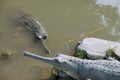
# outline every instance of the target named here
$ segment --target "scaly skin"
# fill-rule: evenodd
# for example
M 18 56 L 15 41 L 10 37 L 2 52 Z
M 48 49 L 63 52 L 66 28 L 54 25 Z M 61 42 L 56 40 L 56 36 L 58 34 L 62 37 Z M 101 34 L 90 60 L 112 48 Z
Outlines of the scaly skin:
M 66 73 L 70 76 L 77 80 L 85 80 L 89 79 L 94 80 L 120 80 L 120 63 L 118 61 L 114 61 L 100 60 L 91 60 L 81 59 L 74 57 L 61 54 L 57 55 L 57 57 L 52 58 L 48 58 L 40 56 L 30 53 L 26 51 L 22 53 L 26 56 L 32 57 L 39 60 L 46 62 L 51 64 L 60 70 L 61 70 Z
M 48 36 L 46 31 L 39 21 L 37 20 L 32 16 L 22 11 L 21 11 L 17 13 L 20 15 L 19 16 L 19 20 L 32 31 L 39 40 L 41 40 L 42 43 L 46 51 L 49 53 L 51 52 L 46 45 L 45 42 L 47 40 Z

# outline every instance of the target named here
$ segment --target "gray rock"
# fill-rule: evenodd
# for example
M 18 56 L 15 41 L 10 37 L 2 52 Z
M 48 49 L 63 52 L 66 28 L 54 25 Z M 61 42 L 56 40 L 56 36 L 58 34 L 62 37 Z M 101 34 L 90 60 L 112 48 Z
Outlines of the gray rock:
M 106 57 L 106 52 L 109 50 L 113 50 L 116 56 L 117 55 L 119 58 L 120 56 L 120 43 L 112 41 L 105 40 L 96 38 L 85 38 L 85 40 L 84 38 L 82 42 L 80 41 L 78 46 L 77 47 L 78 52 L 80 50 L 85 50 L 86 51 L 89 58 L 94 59 L 99 59 L 97 58 L 101 59 L 105 57 Z

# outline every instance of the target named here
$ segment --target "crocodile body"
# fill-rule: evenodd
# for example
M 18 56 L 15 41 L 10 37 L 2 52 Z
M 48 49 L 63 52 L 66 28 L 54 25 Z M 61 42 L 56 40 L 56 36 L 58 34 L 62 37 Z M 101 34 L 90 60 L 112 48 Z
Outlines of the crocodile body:
M 118 61 L 114 61 L 100 60 L 91 60 L 81 59 L 74 57 L 61 54 L 60 54 L 53 58 L 48 58 L 40 56 L 27 52 L 23 52 L 24 55 L 27 56 L 32 57 L 39 60 L 49 63 L 56 67 L 57 69 L 61 70 L 70 76 L 77 80 L 85 80 L 89 79 L 94 80 L 120 80 L 120 63 Z
M 22 11 L 20 11 L 18 12 L 19 18 L 19 20 L 31 30 L 36 36 L 37 37 L 40 39 L 43 38 L 45 41 L 48 37 L 47 32 L 46 31 L 38 20 L 31 15 Z
M 19 11 L 18 13 L 19 17 L 19 21 L 24 24 L 27 28 L 31 30 L 39 40 L 41 40 L 42 43 L 46 51 L 49 53 L 51 52 L 46 45 L 45 42 L 47 40 L 48 36 L 46 31 L 39 21 L 36 19 L 31 15 L 22 11 Z

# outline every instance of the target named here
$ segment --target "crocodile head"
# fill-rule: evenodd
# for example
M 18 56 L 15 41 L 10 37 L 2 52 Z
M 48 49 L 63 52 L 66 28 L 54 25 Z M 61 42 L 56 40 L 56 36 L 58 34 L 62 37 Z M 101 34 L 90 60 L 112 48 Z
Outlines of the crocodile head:
M 75 61 L 77 60 L 74 60 L 74 57 L 61 54 L 57 54 L 56 57 L 52 58 L 48 58 L 46 57 L 40 56 L 30 53 L 26 51 L 25 51 L 22 53 L 26 56 L 27 56 L 37 59 L 41 61 L 46 62 L 52 65 L 58 69 L 59 70 L 61 70 L 66 73 L 70 76 L 74 78 L 78 77 L 75 75 L 77 75 L 75 71 L 77 70 L 78 63 L 77 65 Z

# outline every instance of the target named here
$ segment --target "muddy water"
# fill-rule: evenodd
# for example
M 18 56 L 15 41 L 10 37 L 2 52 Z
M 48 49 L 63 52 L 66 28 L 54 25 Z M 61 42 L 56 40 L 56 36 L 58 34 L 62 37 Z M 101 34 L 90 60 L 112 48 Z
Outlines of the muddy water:
M 76 39 L 75 41 L 72 39 L 82 36 L 94 37 L 106 39 L 115 41 L 119 41 L 120 37 L 120 32 L 119 34 L 120 29 L 119 25 L 120 23 L 120 6 L 120 1 L 118 0 L 75 0 L 77 1 L 69 0 L 61 0 L 59 1 L 53 0 L 5 0 L 0 0 L 0 50 L 4 50 L 4 51 L 8 50 L 13 53 L 18 55 L 13 58 L 8 60 L 0 60 L 0 80 L 40 80 L 49 78 L 50 76 L 52 66 L 48 64 L 29 58 L 22 56 L 20 53 L 25 50 L 41 55 L 50 57 L 55 56 L 56 53 L 61 53 L 69 55 L 73 55 L 74 54 L 74 50 L 76 43 L 80 40 Z M 45 28 L 48 33 L 49 38 L 46 42 L 47 46 L 51 49 L 52 53 L 50 54 L 46 54 L 40 42 L 34 37 L 33 33 L 23 26 L 18 23 L 17 23 L 15 12 L 18 10 L 23 10 L 31 14 L 36 17 L 42 24 Z M 68 42 L 69 40 L 73 40 L 73 42 Z M 86 35 L 84 34 L 89 33 Z

